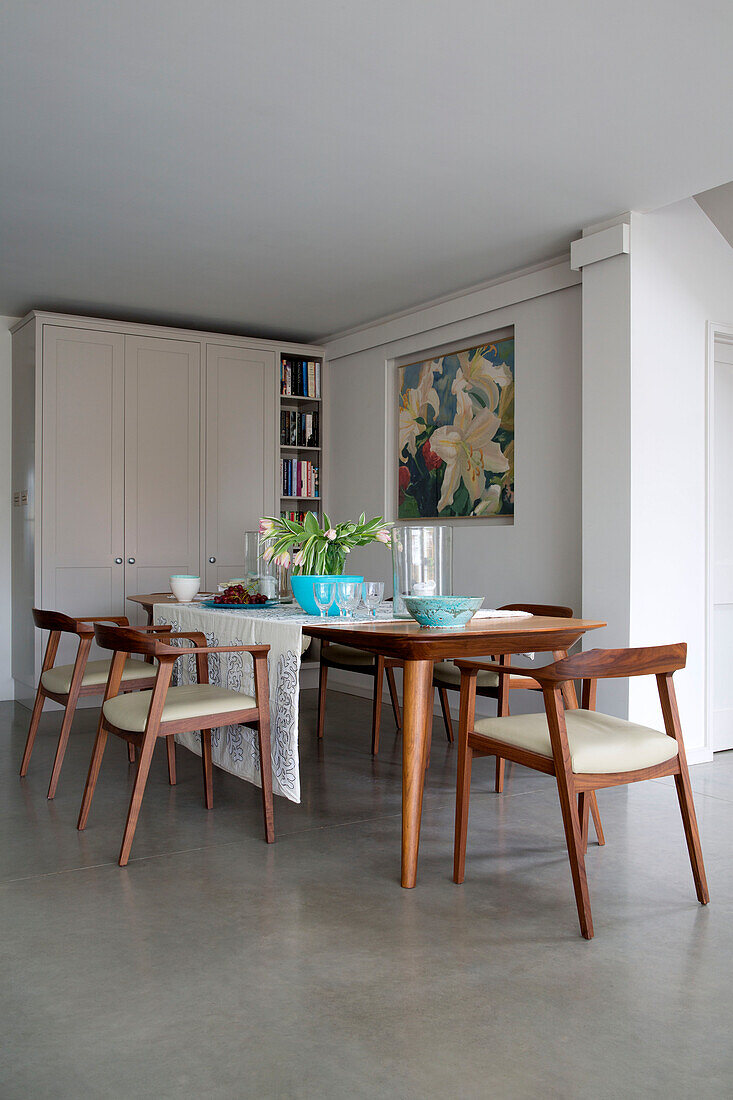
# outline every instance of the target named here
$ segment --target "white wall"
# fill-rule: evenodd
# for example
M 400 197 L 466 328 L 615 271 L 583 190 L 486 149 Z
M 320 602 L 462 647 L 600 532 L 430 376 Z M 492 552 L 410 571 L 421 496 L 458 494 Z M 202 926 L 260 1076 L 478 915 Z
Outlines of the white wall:
M 706 385 L 707 321 L 733 323 L 733 251 L 692 198 L 632 219 L 631 256 L 632 316 L 630 639 L 632 646 L 684 640 L 688 645 L 688 667 L 675 678 L 688 755 L 701 759 L 705 753 L 706 527 Z M 640 679 L 631 685 L 630 714 L 649 725 L 659 714 L 653 683 Z
M 332 518 L 342 520 L 365 510 L 369 514 L 383 514 L 391 506 L 397 470 L 393 429 L 393 361 L 454 342 L 465 347 L 491 332 L 513 324 L 516 342 L 516 512 L 513 526 L 473 521 L 454 521 L 454 592 L 485 595 L 489 607 L 516 601 L 559 603 L 581 608 L 581 299 L 577 279 L 566 264 L 539 273 L 531 287 L 507 279 L 501 294 L 494 286 L 485 303 L 508 300 L 497 308 L 480 310 L 472 295 L 456 298 L 436 311 L 425 309 L 370 328 L 358 338 L 335 340 L 325 347 L 330 364 L 329 407 L 330 438 L 329 507 Z M 391 591 L 391 558 L 381 547 L 354 552 L 347 568 L 386 581 Z
M 9 328 L 18 318 L 0 316 L 0 700 L 13 698 L 10 652 L 11 622 L 11 444 L 12 439 L 11 420 L 11 341 Z

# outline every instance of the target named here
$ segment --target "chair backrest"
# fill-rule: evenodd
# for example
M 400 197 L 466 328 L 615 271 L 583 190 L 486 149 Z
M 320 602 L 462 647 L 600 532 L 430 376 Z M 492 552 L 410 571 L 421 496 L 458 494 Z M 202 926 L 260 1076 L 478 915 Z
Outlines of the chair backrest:
M 517 611 L 526 611 L 533 615 L 560 618 L 574 618 L 573 608 L 561 605 L 552 605 L 521 603 L 512 603 L 498 608 L 498 610 Z
M 79 627 L 77 620 L 65 614 L 58 612 L 33 608 L 32 611 L 35 626 L 40 629 L 65 633 L 79 633 Z M 88 631 L 91 635 L 91 626 Z
M 570 679 L 592 680 L 611 678 L 626 678 L 644 675 L 666 675 L 685 667 L 687 646 L 685 642 L 662 646 L 620 649 L 593 649 L 561 660 L 540 670 L 543 679 L 564 682 Z

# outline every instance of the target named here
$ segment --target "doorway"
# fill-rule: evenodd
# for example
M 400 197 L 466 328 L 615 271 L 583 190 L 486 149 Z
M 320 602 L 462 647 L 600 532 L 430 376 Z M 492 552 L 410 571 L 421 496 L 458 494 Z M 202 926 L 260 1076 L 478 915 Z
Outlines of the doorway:
M 731 666 L 733 655 L 733 328 L 726 332 L 721 326 L 715 326 L 712 336 L 712 345 L 709 367 L 709 525 L 709 596 L 708 651 L 709 700 L 708 717 L 710 746 L 714 752 L 733 749 L 733 672 Z

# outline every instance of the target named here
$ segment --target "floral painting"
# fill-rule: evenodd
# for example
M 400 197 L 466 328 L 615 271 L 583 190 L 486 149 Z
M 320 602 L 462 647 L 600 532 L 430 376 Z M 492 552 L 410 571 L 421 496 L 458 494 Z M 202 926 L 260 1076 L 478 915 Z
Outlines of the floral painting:
M 399 368 L 399 463 L 398 518 L 435 517 L 483 517 L 514 514 L 514 338 L 509 338 Z

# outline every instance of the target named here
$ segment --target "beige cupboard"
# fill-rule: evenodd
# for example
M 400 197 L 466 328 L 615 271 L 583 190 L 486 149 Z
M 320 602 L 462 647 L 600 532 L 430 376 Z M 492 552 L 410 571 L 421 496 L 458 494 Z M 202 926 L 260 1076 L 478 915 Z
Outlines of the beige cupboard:
M 41 666 L 40 638 L 35 636 L 29 609 L 34 605 L 75 614 L 125 613 L 135 620 L 134 605 L 125 603 L 127 595 L 166 589 L 171 572 L 196 573 L 208 589 L 242 571 L 244 534 L 264 514 L 276 514 L 280 506 L 276 472 L 279 465 L 279 363 L 282 354 L 321 355 L 314 347 L 33 312 L 16 326 L 13 333 L 13 673 L 17 699 L 29 700 Z M 58 658 L 72 659 L 73 647 Z

